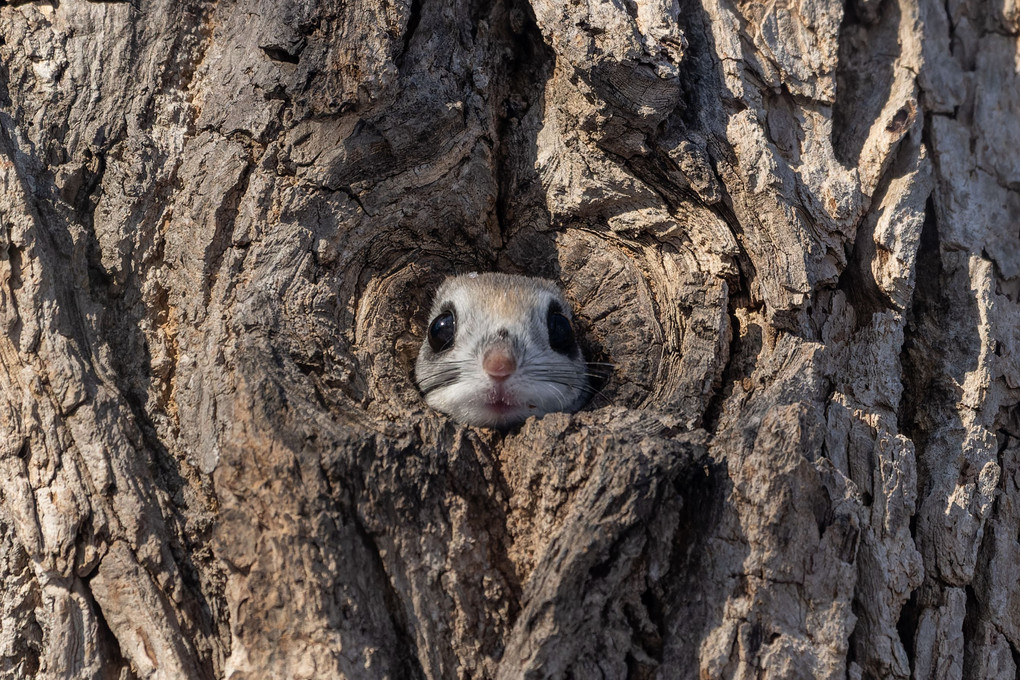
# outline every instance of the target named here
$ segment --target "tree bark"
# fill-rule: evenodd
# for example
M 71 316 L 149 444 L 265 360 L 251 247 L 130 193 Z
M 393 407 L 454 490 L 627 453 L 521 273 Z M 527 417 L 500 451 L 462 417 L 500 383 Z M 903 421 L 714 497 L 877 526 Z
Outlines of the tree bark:
M 1015 2 L 876 0 L 745 3 L 681 0 L 417 0 L 65 2 L 0 3 L 0 659 L 0 678 L 499 678 L 1015 678 L 1020 657 L 1020 416 L 1020 75 L 1020 11 Z M 558 278 L 575 306 L 588 358 L 615 364 L 597 399 L 579 414 L 552 414 L 507 433 L 461 426 L 425 407 L 410 375 L 433 289 L 445 274 L 496 269 Z

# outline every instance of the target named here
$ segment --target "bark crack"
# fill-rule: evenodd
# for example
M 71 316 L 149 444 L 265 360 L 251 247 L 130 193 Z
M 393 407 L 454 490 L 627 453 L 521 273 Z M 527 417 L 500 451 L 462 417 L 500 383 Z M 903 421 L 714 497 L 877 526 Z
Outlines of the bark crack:
M 404 32 L 401 50 L 394 58 L 394 62 L 398 68 L 403 68 L 405 58 L 410 48 L 411 42 L 417 30 L 421 20 L 422 14 L 422 4 L 423 0 L 411 0 L 408 20 Z

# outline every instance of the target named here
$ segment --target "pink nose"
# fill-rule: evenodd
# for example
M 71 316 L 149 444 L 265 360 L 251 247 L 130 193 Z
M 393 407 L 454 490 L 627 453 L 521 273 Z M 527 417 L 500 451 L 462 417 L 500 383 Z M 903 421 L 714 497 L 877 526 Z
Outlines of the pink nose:
M 483 368 L 489 377 L 498 382 L 504 381 L 513 374 L 516 368 L 516 363 L 514 358 L 507 350 L 499 348 L 494 348 L 487 351 L 483 359 Z

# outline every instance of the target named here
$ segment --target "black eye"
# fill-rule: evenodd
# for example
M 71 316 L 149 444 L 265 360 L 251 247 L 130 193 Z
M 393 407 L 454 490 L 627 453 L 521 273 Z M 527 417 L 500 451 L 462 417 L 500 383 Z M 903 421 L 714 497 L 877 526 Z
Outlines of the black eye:
M 439 353 L 451 348 L 453 345 L 456 332 L 456 320 L 452 311 L 444 311 L 434 318 L 429 327 L 428 332 L 428 343 L 434 352 Z
M 558 305 L 551 305 L 547 315 L 547 324 L 550 347 L 557 352 L 569 356 L 575 355 L 577 349 L 574 333 L 570 321 L 559 310 Z

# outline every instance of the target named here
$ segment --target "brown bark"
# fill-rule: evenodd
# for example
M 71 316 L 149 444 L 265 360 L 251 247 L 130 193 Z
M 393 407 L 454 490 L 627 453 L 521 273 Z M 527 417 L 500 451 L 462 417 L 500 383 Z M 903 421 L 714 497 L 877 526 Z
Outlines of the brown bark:
M 1020 481 L 1020 235 L 1019 11 L 1014 3 L 808 0 L 795 4 L 631 0 L 586 3 L 452 0 L 200 3 L 163 0 L 99 3 L 0 3 L 0 678 L 1015 678 L 1020 657 Z M 432 289 L 446 273 L 495 269 L 559 278 L 575 305 L 589 356 L 616 364 L 600 395 L 582 413 L 533 419 L 509 434 L 460 426 L 425 408 L 410 375 Z

